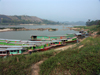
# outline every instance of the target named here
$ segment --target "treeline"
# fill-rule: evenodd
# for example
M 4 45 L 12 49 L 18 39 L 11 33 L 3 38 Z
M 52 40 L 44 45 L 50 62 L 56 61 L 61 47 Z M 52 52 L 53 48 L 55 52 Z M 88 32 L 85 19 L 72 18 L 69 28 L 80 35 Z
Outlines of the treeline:
M 31 21 L 27 20 L 28 21 L 22 20 L 13 20 L 3 19 L 2 18 L 1 23 L 5 23 L 14 24 L 20 24 L 20 23 L 24 24 L 33 23 Z
M 100 20 L 90 21 L 89 19 L 86 23 L 87 26 L 95 25 L 99 25 L 100 24 Z
M 48 24 L 60 24 L 62 23 L 52 21 L 46 20 L 45 19 L 41 21 L 44 21 L 41 23 Z
M 29 20 L 12 20 L 6 19 L 2 19 L 0 23 L 1 25 L 8 24 L 6 25 L 11 24 L 9 25 L 16 24 L 59 24 L 61 23 L 57 22 L 46 20 L 42 20 L 42 22 L 35 21 L 33 22 Z
M 86 25 L 86 22 L 82 21 L 72 22 L 66 21 L 61 23 L 64 23 L 62 24 L 69 25 Z

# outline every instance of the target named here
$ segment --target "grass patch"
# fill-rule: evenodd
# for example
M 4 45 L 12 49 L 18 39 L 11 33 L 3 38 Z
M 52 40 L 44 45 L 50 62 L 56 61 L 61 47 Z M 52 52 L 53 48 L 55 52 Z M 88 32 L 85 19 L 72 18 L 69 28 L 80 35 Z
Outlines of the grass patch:
M 41 52 L 33 53 L 30 55 L 25 55 L 11 56 L 13 57 L 10 56 L 6 58 L 0 58 L 0 75 L 16 75 L 14 74 L 19 75 L 31 75 L 31 70 L 30 66 L 35 63 L 41 60 L 43 60 L 43 58 L 48 58 L 52 56 L 53 56 L 53 54 L 54 50 L 50 50 L 50 51 Z
M 89 29 L 89 31 L 87 32 L 92 31 L 97 31 L 98 30 L 98 26 L 100 25 L 94 25 L 90 26 L 74 26 L 74 28 L 87 29 Z
M 40 73 L 42 75 L 63 75 L 67 74 L 76 75 L 99 75 L 100 71 L 100 39 L 99 39 L 100 37 L 92 38 L 93 37 L 89 37 L 87 38 L 81 43 L 80 44 L 80 45 L 84 45 L 85 46 L 79 49 L 77 48 L 78 49 L 71 48 L 67 50 L 61 52 L 54 57 L 49 58 L 49 59 L 42 63 L 43 64 L 39 67 L 41 68 Z

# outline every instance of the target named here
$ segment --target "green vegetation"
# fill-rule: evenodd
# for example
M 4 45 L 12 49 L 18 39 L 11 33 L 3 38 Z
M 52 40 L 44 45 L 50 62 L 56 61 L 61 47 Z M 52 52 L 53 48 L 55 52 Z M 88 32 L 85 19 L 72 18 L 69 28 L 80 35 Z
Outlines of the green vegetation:
M 41 60 L 43 60 L 43 58 L 48 58 L 52 56 L 54 51 L 52 50 L 48 51 L 35 53 L 30 54 L 32 55 L 22 55 L 12 56 L 5 58 L 0 58 L 0 75 L 31 75 L 31 65 L 32 65 Z
M 28 24 L 33 23 L 31 21 L 27 20 L 28 21 L 24 20 L 14 20 L 2 19 L 2 23 L 0 24 Z
M 96 34 L 100 35 L 100 22 L 98 22 L 98 25 L 85 26 L 73 26 L 76 28 L 80 28 L 80 30 L 83 29 L 88 29 L 88 33 L 91 32 L 98 31 L 98 33 Z
M 98 25 L 100 24 L 100 20 L 90 21 L 89 19 L 86 23 L 87 26 Z
M 28 15 L 20 16 L 16 16 L 18 15 L 12 16 L 0 15 L 0 25 L 11 25 L 24 24 L 40 24 L 38 25 L 45 24 L 49 24 L 53 25 L 57 24 L 61 24 L 61 23 L 48 20 L 37 18 L 39 17 L 31 16 L 26 16 Z
M 96 34 L 100 35 L 100 24 L 99 22 L 98 29 L 98 33 Z
M 75 26 L 75 28 L 80 28 L 80 30 L 83 29 L 88 29 L 90 31 L 97 31 L 98 29 L 98 25 L 93 25 L 91 26 Z
M 69 25 L 86 25 L 86 22 L 82 21 L 72 22 L 66 21 L 61 23 L 64 23 L 62 24 Z
M 46 20 L 42 20 L 42 22 L 35 21 L 33 22 L 29 20 L 10 20 L 4 19 L 3 18 L 2 23 L 0 23 L 2 25 L 10 25 L 8 24 L 12 25 L 15 24 L 13 25 L 20 24 L 54 24 L 52 25 L 56 24 L 60 24 L 61 23 L 52 21 Z
M 52 25 L 59 24 L 61 23 L 57 22 L 47 20 L 43 19 L 45 20 L 41 20 L 43 21 L 42 24 L 51 24 Z
M 100 35 L 100 24 L 98 25 L 86 26 L 75 26 L 75 28 L 80 28 L 79 31 L 83 29 L 88 29 L 88 31 L 86 32 L 91 33 L 92 33 L 96 31 L 99 32 L 96 34 Z
M 6 28 L 15 29 L 23 29 L 25 27 L 0 27 L 0 29 L 8 29 Z
M 79 44 L 77 44 L 77 46 L 73 48 L 71 48 L 65 51 L 63 51 L 58 54 L 54 57 L 52 57 L 45 61 L 40 67 L 41 69 L 40 74 L 43 75 L 62 75 L 70 73 L 70 74 L 75 75 L 98 75 L 100 72 L 100 41 L 99 43 L 100 39 L 100 36 L 96 38 L 89 37 L 84 40 L 84 41 Z M 85 46 L 79 49 L 77 48 L 81 45 Z

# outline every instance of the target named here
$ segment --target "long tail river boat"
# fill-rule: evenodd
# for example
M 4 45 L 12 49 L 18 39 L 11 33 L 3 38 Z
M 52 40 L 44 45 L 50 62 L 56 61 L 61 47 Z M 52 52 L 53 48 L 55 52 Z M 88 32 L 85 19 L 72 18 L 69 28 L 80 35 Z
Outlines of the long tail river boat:
M 31 39 L 32 40 L 38 40 L 40 41 L 35 41 L 23 40 L 19 40 L 5 39 L 0 39 L 0 56 L 11 55 L 17 55 L 22 54 L 26 51 L 28 53 L 36 51 L 44 51 L 52 48 L 53 47 L 64 45 L 66 45 L 66 43 L 75 42 L 77 41 L 77 39 L 73 34 L 71 37 L 71 34 L 69 38 L 68 35 L 64 35 L 56 36 L 58 35 L 54 36 L 35 36 L 37 35 L 33 36 L 32 34 Z

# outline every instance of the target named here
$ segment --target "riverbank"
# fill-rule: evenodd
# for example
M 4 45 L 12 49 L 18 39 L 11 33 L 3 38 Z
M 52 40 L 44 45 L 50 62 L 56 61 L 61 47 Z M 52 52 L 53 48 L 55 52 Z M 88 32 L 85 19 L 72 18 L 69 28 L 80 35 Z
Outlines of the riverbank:
M 12 75 L 16 74 L 21 75 L 32 75 L 34 73 L 35 75 L 34 70 L 36 73 L 36 69 L 38 73 L 38 75 L 45 75 L 99 75 L 100 71 L 100 41 L 99 43 L 100 39 L 100 35 L 95 34 L 95 35 L 87 37 L 88 38 L 82 39 L 81 39 L 79 43 L 74 44 L 70 45 L 68 45 L 65 47 L 63 47 L 58 50 L 59 49 L 55 50 L 50 50 L 42 52 L 33 53 L 30 55 L 22 55 L 18 56 L 10 57 L 4 59 L 0 59 L 0 75 Z M 37 68 L 33 68 L 33 65 L 37 67 L 39 68 L 37 69 Z M 45 61 L 41 63 L 38 63 L 42 61 Z M 44 60 L 45 59 L 47 60 Z
M 13 31 L 13 29 L 6 28 L 8 29 L 0 29 L 0 33 L 1 32 Z
M 70 30 L 81 31 L 88 31 L 90 29 L 79 28 L 82 26 L 78 27 L 80 26 L 77 27 L 77 26 L 73 27 L 66 27 L 70 29 Z
M 37 30 L 42 31 L 46 30 L 51 31 L 49 30 L 53 31 L 57 31 L 58 29 L 46 28 L 41 28 L 33 29 L 21 28 L 3 28 L 5 29 L 0 29 L 0 32 L 4 32 L 11 31 L 28 31 Z

